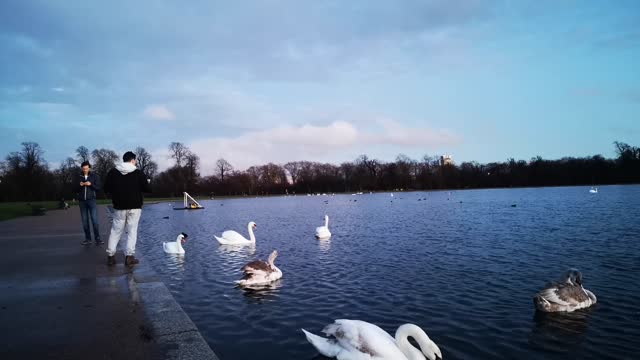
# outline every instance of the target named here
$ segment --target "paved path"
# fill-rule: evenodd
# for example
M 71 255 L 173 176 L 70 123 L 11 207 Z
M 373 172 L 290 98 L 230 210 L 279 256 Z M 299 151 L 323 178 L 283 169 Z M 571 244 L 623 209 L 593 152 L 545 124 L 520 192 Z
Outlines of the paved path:
M 80 246 L 83 236 L 78 208 L 48 212 L 47 216 L 27 217 L 0 222 L 0 333 L 2 337 L 0 344 L 0 360 L 33 358 L 48 359 L 216 359 L 215 355 L 204 341 L 197 329 L 142 257 L 141 264 L 131 269 L 123 265 L 123 253 L 117 255 L 118 264 L 113 267 L 106 267 L 105 245 Z M 106 206 L 99 206 L 101 236 L 107 242 L 110 226 Z

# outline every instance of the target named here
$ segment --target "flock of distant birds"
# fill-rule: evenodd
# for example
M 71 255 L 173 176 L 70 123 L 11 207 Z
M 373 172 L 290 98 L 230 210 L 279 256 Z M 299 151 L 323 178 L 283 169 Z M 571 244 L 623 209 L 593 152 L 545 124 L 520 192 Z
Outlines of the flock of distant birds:
M 322 332 L 329 337 L 322 337 L 302 329 L 307 341 L 315 347 L 318 352 L 324 356 L 341 360 L 403 360 L 442 360 L 442 354 L 439 348 L 420 327 L 412 324 L 401 325 L 396 331 L 394 337 L 376 325 L 358 320 L 339 319 L 325 327 Z M 534 296 L 533 301 L 536 309 L 543 312 L 569 312 L 590 307 L 598 301 L 595 294 L 583 287 L 583 277 L 581 272 L 576 269 L 568 269 L 559 282 L 550 282 Z M 266 261 L 258 260 L 247 263 L 242 269 L 243 277 L 235 283 L 241 287 L 247 287 L 269 284 L 281 278 L 283 273 L 274 263 L 278 253 L 275 249 Z M 236 231 L 228 230 L 222 233 L 221 237 L 214 236 L 219 244 L 238 246 L 255 244 L 256 240 L 254 231 L 257 227 L 256 222 L 248 222 L 249 240 Z M 170 254 L 186 254 L 182 246 L 189 236 L 183 232 L 172 242 L 163 242 L 164 252 Z M 315 237 L 320 240 L 328 240 L 332 235 L 329 229 L 329 215 L 324 216 L 324 225 L 316 228 Z M 408 339 L 412 337 L 419 347 L 417 349 Z M 597 188 L 592 188 L 589 193 L 597 193 Z

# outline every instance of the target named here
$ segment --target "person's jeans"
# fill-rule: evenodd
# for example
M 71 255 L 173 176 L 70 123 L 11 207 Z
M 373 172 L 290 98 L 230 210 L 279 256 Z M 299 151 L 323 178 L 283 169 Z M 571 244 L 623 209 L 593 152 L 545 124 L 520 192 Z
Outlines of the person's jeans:
M 126 256 L 131 256 L 135 254 L 135 249 L 137 238 L 137 232 L 138 224 L 141 214 L 141 209 L 131 209 L 127 210 L 113 210 L 112 219 L 112 226 L 108 241 L 108 245 L 106 251 L 109 256 L 114 256 L 116 252 L 118 244 L 123 233 L 126 228 L 127 234 L 127 238 L 126 247 L 124 252 Z
M 91 233 L 89 221 L 90 223 L 90 220 L 93 226 L 94 238 L 96 242 L 100 240 L 99 226 L 96 202 L 95 198 L 90 200 L 83 200 L 79 201 L 79 206 L 81 214 L 82 223 L 85 235 L 85 239 L 89 241 L 91 240 Z

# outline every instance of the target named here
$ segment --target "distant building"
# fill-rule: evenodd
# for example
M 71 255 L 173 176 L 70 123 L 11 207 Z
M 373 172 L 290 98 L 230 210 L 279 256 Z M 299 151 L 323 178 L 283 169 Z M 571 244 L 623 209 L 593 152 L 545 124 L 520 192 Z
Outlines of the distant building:
M 447 165 L 454 165 L 453 159 L 451 155 L 444 154 L 446 155 L 442 155 L 440 161 L 441 159 L 441 164 L 442 166 Z

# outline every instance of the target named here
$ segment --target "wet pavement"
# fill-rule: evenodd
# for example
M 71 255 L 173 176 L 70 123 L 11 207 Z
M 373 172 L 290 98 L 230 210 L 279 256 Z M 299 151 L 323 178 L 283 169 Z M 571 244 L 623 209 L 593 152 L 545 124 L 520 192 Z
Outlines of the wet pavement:
M 124 266 L 124 256 L 120 251 L 117 255 L 117 266 L 106 267 L 105 245 L 81 246 L 83 236 L 79 212 L 77 208 L 53 211 L 44 216 L 26 217 L 0 222 L 0 319 L 0 359 L 46 358 L 51 359 L 175 359 L 206 358 L 215 359 L 215 355 L 204 341 L 196 328 L 142 257 L 141 264 L 133 268 Z M 106 243 L 110 227 L 107 206 L 99 206 L 101 237 Z

